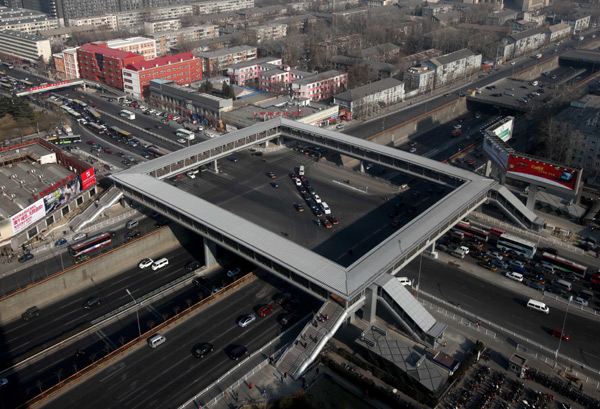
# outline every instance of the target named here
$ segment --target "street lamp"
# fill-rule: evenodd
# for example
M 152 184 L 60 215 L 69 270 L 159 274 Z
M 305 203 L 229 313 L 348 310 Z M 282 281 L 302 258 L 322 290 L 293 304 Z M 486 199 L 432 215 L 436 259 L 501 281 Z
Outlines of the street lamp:
M 558 346 L 555 352 L 555 361 L 553 369 L 554 367 L 555 369 L 558 363 L 558 356 L 561 343 L 563 336 L 566 323 L 566 321 L 570 304 L 573 298 L 573 296 L 569 296 L 568 301 L 567 307 L 566 309 L 562 327 L 560 336 Z
M 420 285 L 420 280 L 422 261 L 422 255 L 423 257 L 422 251 L 420 254 L 419 261 L 418 278 L 416 288 L 416 298 L 418 301 Z
M 139 305 L 136 300 L 128 289 L 126 289 L 127 294 L 130 296 L 136 305 L 136 315 L 138 328 L 139 338 L 141 338 L 141 330 L 139 318 L 139 314 L 138 309 L 139 309 Z

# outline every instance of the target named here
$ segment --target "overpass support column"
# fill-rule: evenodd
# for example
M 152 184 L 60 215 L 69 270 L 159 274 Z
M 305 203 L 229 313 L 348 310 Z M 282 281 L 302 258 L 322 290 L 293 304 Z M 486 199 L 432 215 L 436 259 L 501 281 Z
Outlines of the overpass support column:
M 363 174 L 365 173 L 365 168 L 364 161 L 361 160 L 360 163 L 360 173 Z
M 436 242 L 434 241 L 429 249 L 424 250 L 424 252 L 430 256 L 436 259 L 438 258 L 438 254 L 435 250 L 435 248 Z
M 535 202 L 538 190 L 538 186 L 533 184 L 530 184 L 527 198 L 526 207 L 531 210 L 533 210 L 535 205 Z
M 377 285 L 373 284 L 365 289 L 365 299 L 366 297 L 365 303 L 362 309 L 363 311 L 363 319 L 370 323 L 374 323 L 376 316 L 377 294 Z
M 212 170 L 216 173 L 218 173 L 218 169 L 217 160 L 214 160 L 212 163 Z
M 204 247 L 204 251 L 205 265 L 207 269 L 217 263 L 216 256 L 217 246 L 215 242 L 205 238 L 203 240 Z

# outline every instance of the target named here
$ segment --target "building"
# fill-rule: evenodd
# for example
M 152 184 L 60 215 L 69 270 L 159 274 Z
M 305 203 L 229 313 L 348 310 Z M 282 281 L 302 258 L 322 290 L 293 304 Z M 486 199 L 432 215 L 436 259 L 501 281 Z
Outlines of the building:
M 5 0 L 4 5 L 9 7 L 16 8 L 22 8 L 28 11 L 33 10 L 43 13 L 48 16 L 52 18 L 59 19 L 58 11 L 59 5 L 57 0 Z
M 334 69 L 339 70 L 346 71 L 353 66 L 361 66 L 366 68 L 368 72 L 368 82 L 376 81 L 394 76 L 400 72 L 400 69 L 395 65 L 387 63 L 362 59 L 361 58 L 338 55 L 330 59 Z
M 59 53 L 53 54 L 55 68 L 59 76 L 63 80 L 73 79 L 81 77 L 80 76 L 77 55 L 77 48 L 73 48 L 69 49 L 66 49 Z
M 73 34 L 81 33 L 82 34 L 89 34 L 94 33 L 97 29 L 96 27 L 89 25 L 91 26 L 85 26 L 63 27 L 53 29 L 43 30 L 38 31 L 37 34 L 41 36 L 49 39 L 52 45 L 57 45 L 61 46 L 73 36 Z
M 155 59 L 157 55 L 156 48 L 156 41 L 153 39 L 141 37 L 131 37 L 131 38 L 111 40 L 106 42 L 106 46 L 110 48 L 141 55 L 147 60 Z
M 547 40 L 546 31 L 539 28 L 535 28 L 530 30 L 514 33 L 504 38 L 497 51 L 498 58 L 503 58 L 509 60 L 538 49 L 545 45 Z
M 26 61 L 35 63 L 41 59 L 48 63 L 51 58 L 51 45 L 48 39 L 35 35 L 13 30 L 0 31 L 0 58 L 3 60 Z
M 260 26 L 252 27 L 247 28 L 246 32 L 249 42 L 253 42 L 259 44 L 264 41 L 272 40 L 285 37 L 287 34 L 287 24 L 279 23 L 272 23 Z
M 169 53 L 172 47 L 183 44 L 216 37 L 218 33 L 218 26 L 214 25 L 203 25 L 199 26 L 194 26 L 174 31 L 160 32 L 151 34 L 148 36 L 152 38 L 156 41 L 157 53 L 158 56 L 163 56 Z
M 35 34 L 39 31 L 44 30 L 55 29 L 59 27 L 59 23 L 58 19 L 50 17 L 42 12 L 22 9 L 16 9 L 0 6 L 0 31 L 11 30 L 24 32 L 30 34 Z
M 282 59 L 275 57 L 267 57 L 243 62 L 231 65 L 227 70 L 227 75 L 231 80 L 231 84 L 240 86 L 257 85 L 260 72 L 269 70 L 282 65 Z
M 550 0 L 515 0 L 516 4 L 521 6 L 521 11 L 526 11 L 537 10 L 548 6 Z
M 210 14 L 231 11 L 246 9 L 250 8 L 255 7 L 254 0 L 209 0 L 200 2 L 192 4 L 194 14 L 198 15 L 203 14 Z
M 243 45 L 235 47 L 218 50 L 217 51 L 199 52 L 194 53 L 202 60 L 202 66 L 204 71 L 204 75 L 208 77 L 212 77 L 216 75 L 222 75 L 224 71 L 232 65 L 247 61 L 256 60 L 257 56 L 257 47 Z
M 434 88 L 435 72 L 432 67 L 425 64 L 417 67 L 411 67 L 405 72 L 403 76 L 403 80 L 408 90 L 418 90 L 419 93 L 423 93 Z
M 382 106 L 386 106 L 401 102 L 404 98 L 405 91 L 403 82 L 392 78 L 388 78 L 356 88 L 351 89 L 334 96 L 333 103 L 338 105 L 343 108 L 352 113 L 353 118 L 361 118 L 368 117 L 370 112 L 374 112 L 379 111 Z
M 482 58 L 482 54 L 475 54 L 471 51 L 467 49 L 463 49 L 455 52 L 431 59 L 425 63 L 435 71 L 435 81 L 434 86 L 437 88 L 469 75 L 480 70 Z
M 259 72 L 258 85 L 258 90 L 265 90 L 272 93 L 279 94 L 286 93 L 290 83 L 297 80 L 309 77 L 314 75 L 313 73 L 309 72 L 292 69 L 288 66 L 280 67 L 275 67 Z
M 138 29 L 143 26 L 147 13 L 142 10 L 133 10 L 131 11 L 124 11 L 116 14 L 115 17 L 116 17 L 118 30 L 122 30 L 130 32 L 138 32 Z
M 576 15 L 561 19 L 561 22 L 570 25 L 572 28 L 572 32 L 575 34 L 588 29 L 590 25 L 591 15 Z
M 370 8 L 381 7 L 390 5 L 394 4 L 398 1 L 396 0 L 368 0 L 367 5 Z
M 209 123 L 209 119 L 220 120 L 224 112 L 230 112 L 233 108 L 233 99 L 226 99 L 200 92 L 190 87 L 184 87 L 176 84 L 175 82 L 166 80 L 150 80 L 149 93 L 150 104 L 157 107 L 162 110 L 173 113 L 195 122 Z
M 150 21 L 144 21 L 144 32 L 147 34 L 152 34 L 157 32 L 170 31 L 175 31 L 181 29 L 181 20 L 177 18 L 173 19 L 166 19 Z
M 321 73 L 320 73 L 291 82 L 291 93 L 293 98 L 298 99 L 307 99 L 311 101 L 319 101 L 327 99 L 340 92 L 345 90 L 347 84 L 348 74 L 335 70 L 331 70 Z
M 564 38 L 568 38 L 571 34 L 572 27 L 565 23 L 561 23 L 550 26 L 546 29 L 547 41 L 550 42 L 558 41 Z
M 117 30 L 118 24 L 116 15 L 104 15 L 100 16 L 92 17 L 74 18 L 67 19 L 67 25 L 71 27 L 76 26 L 89 26 L 91 25 L 95 27 L 105 27 L 111 30 Z
M 351 54 L 351 56 L 363 59 L 374 61 L 380 61 L 384 62 L 389 60 L 393 60 L 399 58 L 400 54 L 402 48 L 391 43 L 386 43 L 367 48 Z
M 431 18 L 435 15 L 452 11 L 454 8 L 454 4 L 443 3 L 441 4 L 430 4 L 426 6 L 423 6 L 422 11 L 422 17 Z
M 516 20 L 518 16 L 518 12 L 513 10 L 507 9 L 495 11 L 490 15 L 486 18 L 486 25 L 498 26 L 502 26 L 506 23 L 511 20 Z
M 150 94 L 149 89 L 150 81 L 153 80 L 163 79 L 179 85 L 188 85 L 193 82 L 202 80 L 202 68 L 201 59 L 196 57 L 192 52 L 178 54 L 162 57 L 147 61 L 139 62 L 127 65 L 123 70 L 123 76 L 124 90 L 127 95 L 139 100 L 147 98 Z
M 509 26 L 512 31 L 520 32 L 523 31 L 529 30 L 535 28 L 536 28 L 540 25 L 535 21 L 525 20 L 521 19 L 523 20 L 513 20 L 509 22 Z
M 109 48 L 107 47 L 106 43 L 96 43 L 94 44 L 85 44 L 77 49 L 78 64 L 81 78 L 97 81 L 118 89 L 123 90 L 123 84 L 122 71 L 126 66 L 144 61 L 144 57 L 133 53 Z
M 65 20 L 86 18 L 90 16 L 114 15 L 116 13 L 120 11 L 120 0 L 61 0 L 57 2 L 57 17 Z

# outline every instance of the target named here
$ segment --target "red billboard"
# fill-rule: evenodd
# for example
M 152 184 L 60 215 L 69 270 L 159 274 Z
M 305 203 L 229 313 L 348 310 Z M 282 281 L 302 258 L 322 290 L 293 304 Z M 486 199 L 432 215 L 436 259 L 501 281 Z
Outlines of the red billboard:
M 512 176 L 520 176 L 528 179 L 532 179 L 552 186 L 569 189 L 575 191 L 579 177 L 579 170 L 559 166 L 550 163 L 510 154 L 508 163 L 507 173 Z
M 94 185 L 95 185 L 96 181 L 94 170 L 94 168 L 90 168 L 80 175 L 81 179 L 81 187 L 82 191 L 84 191 L 90 187 Z
M 50 84 L 43 85 L 30 88 L 25 91 L 33 91 L 45 89 L 52 89 L 58 87 L 62 85 L 70 84 L 70 81 L 65 81 L 61 82 Z

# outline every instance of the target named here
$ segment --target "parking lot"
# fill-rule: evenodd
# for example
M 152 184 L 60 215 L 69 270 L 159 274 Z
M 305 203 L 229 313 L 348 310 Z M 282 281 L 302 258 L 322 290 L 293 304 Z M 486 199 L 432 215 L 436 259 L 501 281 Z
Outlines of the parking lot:
M 171 183 L 237 215 L 342 265 L 349 265 L 445 195 L 448 189 L 425 181 L 413 181 L 402 189 L 400 184 L 387 181 L 384 177 L 404 183 L 412 179 L 396 172 L 379 169 L 377 178 L 351 171 L 295 150 L 284 148 L 275 152 L 238 152 L 220 161 L 219 173 L 208 171 L 196 173 L 193 179 L 185 175 L 173 179 Z M 301 187 L 289 175 L 294 172 L 298 175 L 300 165 L 305 167 L 305 181 L 300 181 Z M 321 202 L 326 202 L 332 213 L 326 214 L 311 192 L 319 196 Z M 331 156 L 328 151 L 323 156 Z

